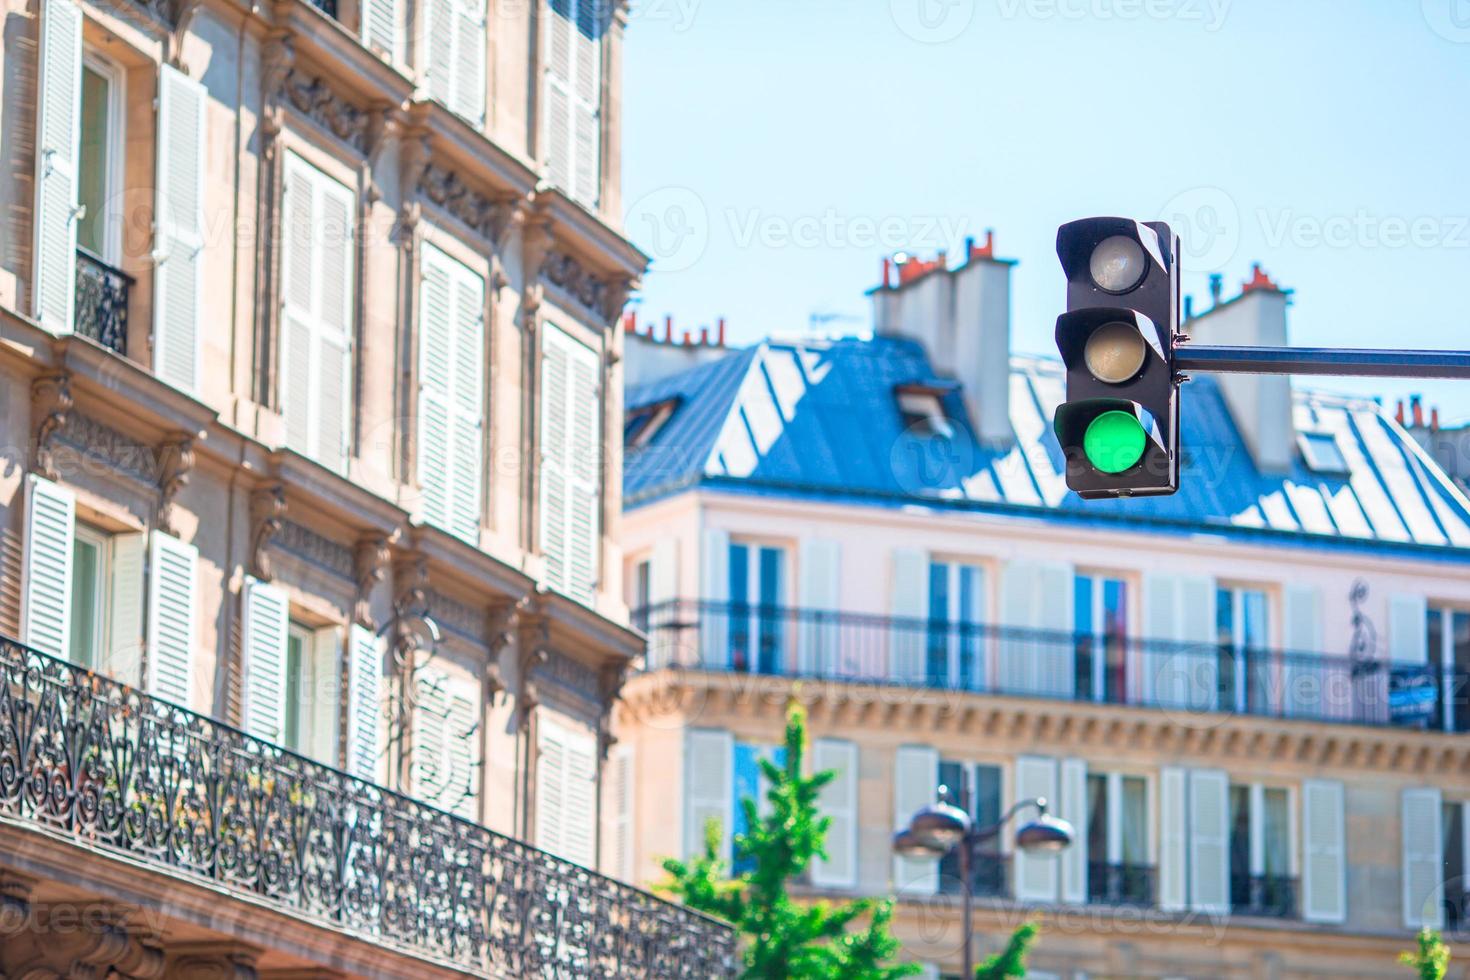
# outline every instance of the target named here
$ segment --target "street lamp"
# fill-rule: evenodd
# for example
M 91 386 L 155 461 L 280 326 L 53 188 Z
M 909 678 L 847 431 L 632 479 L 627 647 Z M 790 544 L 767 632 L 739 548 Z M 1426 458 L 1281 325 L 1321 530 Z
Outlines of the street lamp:
M 1036 818 L 1018 827 L 1014 838 L 1017 849 L 1031 853 L 1057 854 L 1072 843 L 1076 833 L 1070 823 L 1049 815 L 1047 799 L 1039 797 L 1019 801 L 1011 807 L 992 825 L 977 828 L 967 812 L 949 802 L 949 789 L 942 785 L 938 788 L 937 800 L 914 813 L 907 826 L 894 834 L 893 849 L 901 857 L 939 860 L 958 849 L 963 901 L 963 978 L 974 976 L 972 940 L 973 888 L 971 869 L 977 845 L 997 837 L 1008 822 L 1025 809 L 1035 808 Z

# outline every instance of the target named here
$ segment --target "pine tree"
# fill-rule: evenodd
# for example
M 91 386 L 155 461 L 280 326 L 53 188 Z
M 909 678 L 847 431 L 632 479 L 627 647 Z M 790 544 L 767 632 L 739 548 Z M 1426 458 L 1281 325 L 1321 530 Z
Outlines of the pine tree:
M 823 848 L 830 821 L 818 815 L 817 802 L 821 789 L 836 775 L 831 770 L 804 777 L 801 764 L 806 747 L 805 712 L 794 703 L 788 708 L 783 766 L 762 758 L 760 765 L 768 785 L 768 812 L 763 816 L 752 798 L 740 800 L 748 832 L 734 836 L 734 847 L 741 864 L 753 868 L 732 878 L 728 863 L 717 854 L 722 831 L 715 821 L 707 827 L 704 854 L 689 862 L 667 859 L 662 864 L 670 879 L 662 887 L 689 906 L 731 922 L 742 937 L 743 979 L 754 980 L 885 980 L 918 974 L 917 966 L 890 962 L 900 946 L 889 930 L 892 904 L 865 899 L 835 905 L 825 901 L 794 903 L 787 890 L 791 882 L 800 877 L 817 857 L 826 857 Z
M 1414 968 L 1420 980 L 1443 980 L 1447 973 L 1451 954 L 1438 932 L 1426 927 L 1417 935 L 1417 947 L 1415 951 L 1401 953 L 1399 959 L 1402 964 Z
M 1026 974 L 1025 958 L 1029 947 L 1034 940 L 1039 928 L 1034 922 L 1022 923 L 1009 939 L 1007 946 L 1004 950 L 987 959 L 976 968 L 975 980 L 1006 980 L 1006 978 L 1024 978 Z

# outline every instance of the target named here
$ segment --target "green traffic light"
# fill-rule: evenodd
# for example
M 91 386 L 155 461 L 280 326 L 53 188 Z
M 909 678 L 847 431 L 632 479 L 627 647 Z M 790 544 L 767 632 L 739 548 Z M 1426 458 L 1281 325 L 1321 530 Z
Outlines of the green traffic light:
M 1119 410 L 1110 410 L 1099 415 L 1088 425 L 1083 438 L 1084 453 L 1093 467 L 1105 473 L 1114 474 L 1123 472 L 1135 466 L 1142 458 L 1146 444 L 1146 435 L 1136 415 Z

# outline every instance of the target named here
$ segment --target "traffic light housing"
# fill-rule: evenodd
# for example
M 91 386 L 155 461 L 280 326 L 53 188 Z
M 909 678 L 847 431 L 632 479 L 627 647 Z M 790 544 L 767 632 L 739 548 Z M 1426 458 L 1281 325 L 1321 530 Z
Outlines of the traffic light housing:
M 1072 222 L 1058 229 L 1057 252 L 1067 279 L 1067 311 L 1056 320 L 1056 343 L 1066 369 L 1066 400 L 1057 410 L 1053 426 L 1065 457 L 1067 486 L 1084 498 L 1173 494 L 1178 488 L 1179 399 L 1173 352 L 1179 323 L 1178 241 L 1167 224 L 1101 216 Z

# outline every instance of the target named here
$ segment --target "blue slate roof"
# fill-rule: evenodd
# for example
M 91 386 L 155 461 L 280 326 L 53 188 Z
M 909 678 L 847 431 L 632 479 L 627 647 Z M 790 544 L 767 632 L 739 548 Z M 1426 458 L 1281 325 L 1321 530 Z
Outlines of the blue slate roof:
M 1064 393 L 1064 371 L 1058 361 L 1020 355 L 1011 359 L 1010 417 L 1016 440 L 1005 447 L 982 446 L 970 435 L 963 393 L 953 388 L 941 398 L 957 433 L 948 440 L 906 430 L 894 394 L 895 386 L 933 381 L 934 372 L 921 345 L 901 338 L 768 341 L 676 375 L 627 390 L 628 410 L 676 398 L 680 406 L 643 449 L 629 452 L 625 462 L 624 503 L 631 508 L 696 485 L 767 494 L 850 499 L 891 506 L 915 505 L 1021 512 L 1063 519 L 1151 525 L 1159 529 L 1296 536 L 1302 543 L 1382 543 L 1454 554 L 1470 547 L 1470 504 L 1406 433 L 1373 401 L 1299 390 L 1294 397 L 1297 430 L 1331 436 L 1346 466 L 1342 473 L 1312 471 L 1299 457 L 1287 474 L 1259 472 L 1213 378 L 1196 379 L 1184 388 L 1182 443 L 1185 457 L 1180 491 L 1171 497 L 1083 501 L 1064 487 L 1063 458 L 1049 422 Z

